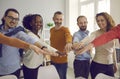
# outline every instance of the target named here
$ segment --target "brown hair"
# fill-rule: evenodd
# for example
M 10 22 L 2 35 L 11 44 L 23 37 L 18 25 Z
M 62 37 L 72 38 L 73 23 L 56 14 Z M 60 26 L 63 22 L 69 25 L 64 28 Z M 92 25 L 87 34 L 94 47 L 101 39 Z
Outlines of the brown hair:
M 107 30 L 105 31 L 108 31 L 115 26 L 115 23 L 112 17 L 106 12 L 103 12 L 96 14 L 96 21 L 98 16 L 103 16 L 107 22 Z
M 62 15 L 63 13 L 60 11 L 58 11 L 54 13 L 54 18 L 58 13 L 58 15 Z
M 4 14 L 4 17 L 6 17 L 10 11 L 17 13 L 19 16 L 19 13 L 16 9 L 12 8 L 10 8 L 6 10 Z M 2 25 L 4 25 L 5 22 L 3 18 L 0 20 L 2 21 Z
M 86 16 L 80 15 L 82 16 L 78 16 L 77 21 L 78 23 L 79 18 L 85 18 L 87 20 Z

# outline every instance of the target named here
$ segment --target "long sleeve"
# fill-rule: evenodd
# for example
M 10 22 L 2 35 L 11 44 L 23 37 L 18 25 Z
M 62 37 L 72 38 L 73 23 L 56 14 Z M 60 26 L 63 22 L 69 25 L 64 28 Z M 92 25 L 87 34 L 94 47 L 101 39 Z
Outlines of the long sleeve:
M 119 39 L 120 41 L 120 23 L 119 25 L 115 27 L 111 30 L 110 31 L 105 33 L 94 40 L 91 42 L 95 45 L 93 46 L 96 47 L 104 44 L 114 39 Z
M 72 35 L 70 33 L 69 29 L 66 27 L 62 27 L 58 30 L 55 30 L 55 28 L 52 28 L 50 31 L 50 42 L 51 46 L 62 52 L 64 52 L 64 48 L 67 43 L 72 43 Z
M 65 45 L 68 43 L 72 43 L 72 37 L 69 31 L 69 29 L 63 26 L 64 27 L 59 28 L 61 29 L 56 30 L 55 27 L 51 28 L 50 31 L 50 45 L 59 51 L 63 53 L 65 53 L 65 49 L 64 51 L 65 47 Z M 57 56 L 59 57 L 53 57 L 52 55 L 51 60 L 52 61 L 56 63 L 66 63 L 67 61 L 67 56 L 61 56 L 63 57 Z
M 97 31 L 93 32 L 90 34 L 91 35 L 86 37 L 82 40 L 80 41 L 85 45 L 91 42 L 95 39 L 96 35 L 95 33 L 97 33 L 95 32 Z
M 38 38 L 38 44 L 39 42 L 40 46 L 46 46 L 48 50 L 52 52 L 56 52 L 58 50 L 54 48 L 44 42 L 42 38 L 39 38 L 33 33 L 29 31 L 28 30 L 28 34 L 33 37 L 36 38 Z
M 69 29 L 67 28 L 63 30 L 65 31 L 65 33 L 66 43 L 72 43 L 72 35 L 70 33 Z
M 9 45 L 20 48 L 27 49 L 29 48 L 29 44 L 16 38 L 11 38 L 4 35 L 0 33 L 0 43 Z

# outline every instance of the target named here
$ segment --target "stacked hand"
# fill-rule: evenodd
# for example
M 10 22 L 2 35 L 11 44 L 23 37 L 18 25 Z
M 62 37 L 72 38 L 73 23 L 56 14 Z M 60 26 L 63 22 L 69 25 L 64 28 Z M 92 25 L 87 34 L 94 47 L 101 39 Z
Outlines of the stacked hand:
M 78 55 L 78 54 L 82 54 L 87 51 L 91 49 L 92 46 L 93 48 L 93 44 L 91 43 L 85 46 L 84 43 L 80 42 L 81 43 L 74 43 L 73 46 L 74 51 L 75 49 L 75 54 Z
M 59 54 L 55 52 L 51 52 L 46 48 L 43 49 L 46 53 L 47 51 L 46 55 L 56 56 L 60 55 Z
M 59 54 L 59 56 L 67 56 L 67 54 L 59 51 L 56 51 L 57 54 Z
M 84 47 L 84 45 L 81 41 L 80 43 L 75 43 L 73 44 L 73 48 L 74 50 L 78 50 Z
M 72 49 L 72 43 L 67 43 L 65 46 L 65 52 L 67 53 L 71 51 Z
M 35 51 L 35 53 L 40 54 L 42 54 L 54 56 L 58 56 L 60 54 L 51 52 L 46 48 L 40 49 L 40 48 L 36 46 L 31 44 L 29 47 L 31 49 Z

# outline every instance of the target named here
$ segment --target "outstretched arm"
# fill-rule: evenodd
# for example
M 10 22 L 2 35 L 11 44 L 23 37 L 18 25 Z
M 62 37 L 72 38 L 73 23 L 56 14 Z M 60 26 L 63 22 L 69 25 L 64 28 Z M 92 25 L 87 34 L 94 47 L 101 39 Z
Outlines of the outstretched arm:
M 38 55 L 40 52 L 45 53 L 45 52 L 36 46 L 25 42 L 16 38 L 14 38 L 8 37 L 0 33 L 0 43 L 5 44 L 19 48 L 26 49 L 30 49 L 34 50 Z
M 77 54 L 82 54 L 84 52 L 89 50 L 90 48 L 99 46 L 104 44 L 114 39 L 120 39 L 120 23 L 119 25 L 115 27 L 111 30 L 110 31 L 103 34 L 95 39 L 90 43 L 78 51 L 79 53 Z
M 20 48 L 27 49 L 29 48 L 29 44 L 23 41 L 16 38 L 14 38 L 8 37 L 0 33 L 0 43 L 5 44 L 16 47 Z
M 119 25 L 115 27 L 111 30 L 103 34 L 97 38 L 93 41 L 91 42 L 95 45 L 93 46 L 96 47 L 104 44 L 114 39 L 120 39 L 120 25 Z
M 92 43 L 89 43 L 89 44 L 83 47 L 75 53 L 76 55 L 79 54 L 83 54 L 85 52 L 90 50 L 94 47 Z

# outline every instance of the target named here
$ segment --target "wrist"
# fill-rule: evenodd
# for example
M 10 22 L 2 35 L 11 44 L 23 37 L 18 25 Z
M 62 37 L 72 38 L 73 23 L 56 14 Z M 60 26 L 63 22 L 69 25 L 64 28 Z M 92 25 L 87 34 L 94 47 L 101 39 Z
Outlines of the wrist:
M 42 46 L 41 49 L 48 48 L 46 46 Z

